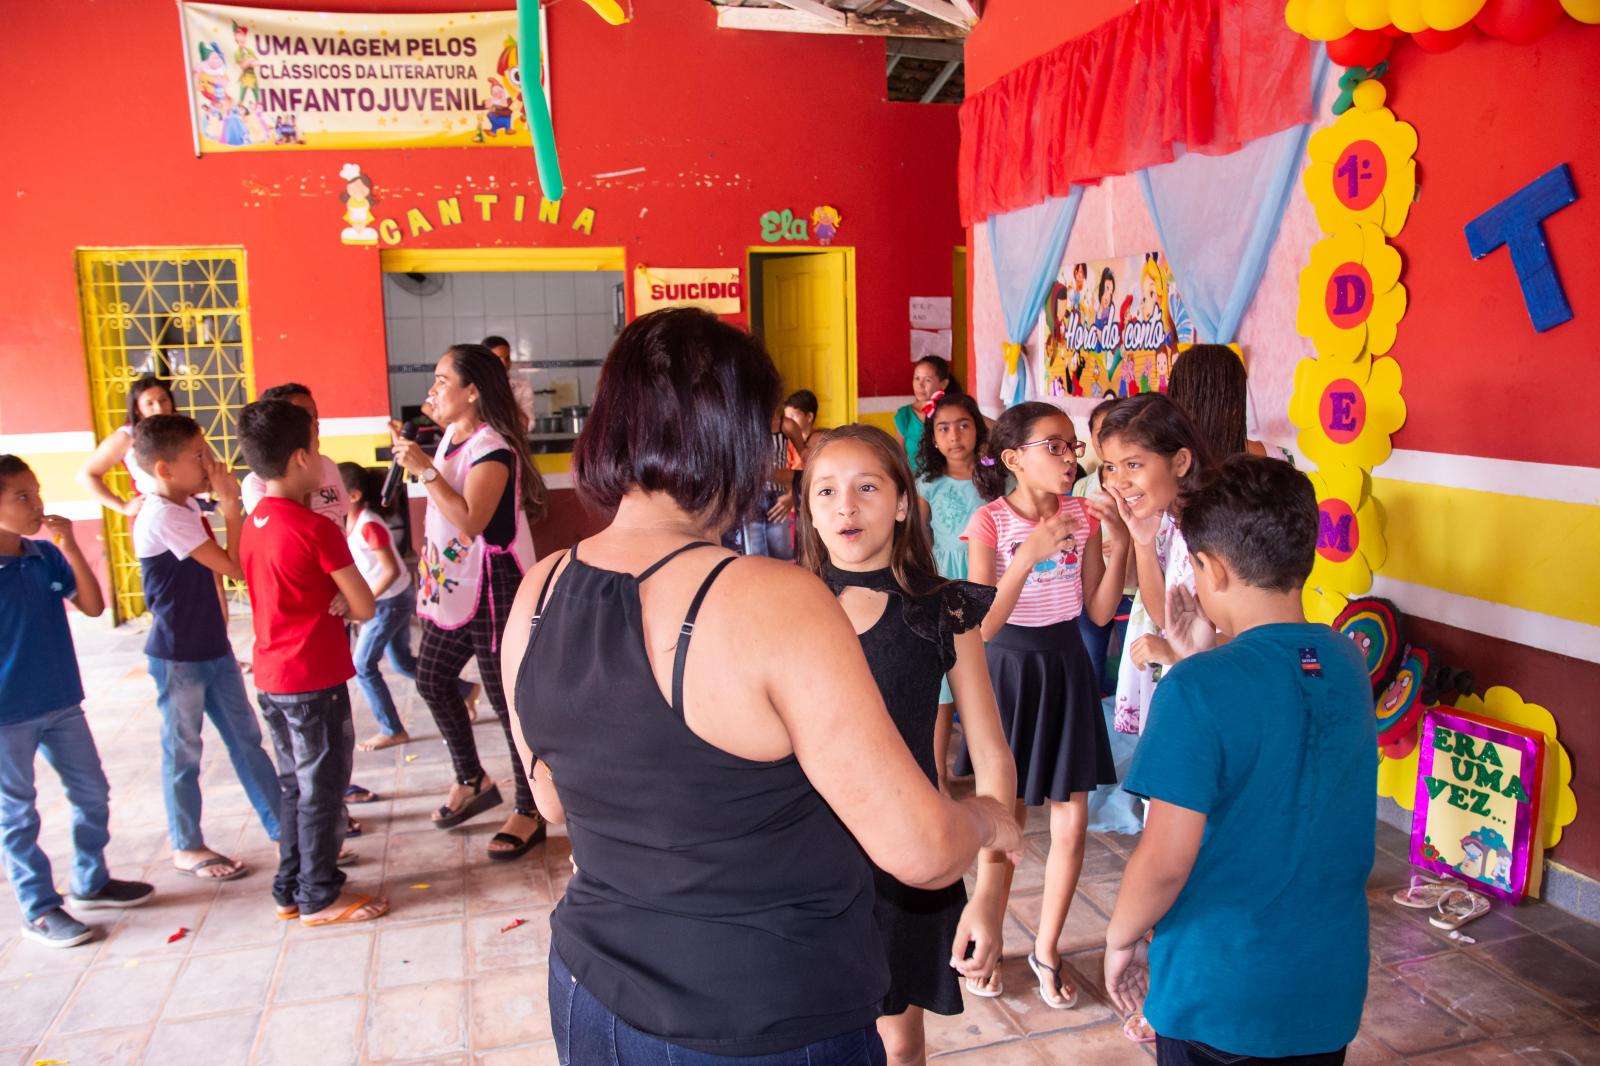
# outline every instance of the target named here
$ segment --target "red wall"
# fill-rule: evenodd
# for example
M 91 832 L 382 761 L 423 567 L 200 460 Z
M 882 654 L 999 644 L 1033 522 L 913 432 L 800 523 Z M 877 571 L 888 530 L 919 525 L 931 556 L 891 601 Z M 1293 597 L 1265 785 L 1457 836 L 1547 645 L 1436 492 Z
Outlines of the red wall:
M 7 29 L 7 76 L 0 80 L 0 113 L 6 114 L 6 184 L 0 214 L 9 254 L 0 260 L 0 348 L 12 385 L 0 392 L 0 429 L 9 434 L 83 429 L 89 422 L 72 249 L 84 245 L 242 244 L 246 248 L 257 382 L 302 378 L 316 388 L 324 416 L 370 416 L 388 410 L 377 252 L 340 245 L 339 166 L 356 160 L 377 182 L 378 216 L 419 204 L 436 223 L 433 201 L 461 191 L 536 192 L 531 150 L 506 148 L 224 154 L 194 159 L 178 16 L 170 0 L 125 0 L 115 5 L 64 0 L 11 15 Z M 633 23 L 613 29 L 578 2 L 553 5 L 549 13 L 555 124 L 567 186 L 565 218 L 587 205 L 597 212 L 593 236 L 536 224 L 466 222 L 401 245 L 625 245 L 630 266 L 744 266 L 746 247 L 761 244 L 758 216 L 765 210 L 835 204 L 845 217 L 837 242 L 857 247 L 860 394 L 871 396 L 908 392 L 908 298 L 950 292 L 950 250 L 963 241 L 955 198 L 956 109 L 946 106 L 885 103 L 883 39 L 717 31 L 712 7 L 694 0 L 636 3 Z M 466 0 L 395 3 L 280 0 L 277 6 L 396 11 L 510 7 Z M 74 90 L 72 71 L 101 71 L 100 88 Z M 645 172 L 611 181 L 591 176 L 641 166 Z
M 1600 228 L 1600 87 L 1593 68 L 1600 55 L 1600 31 L 1567 19 L 1534 45 L 1517 47 L 1477 35 L 1450 53 L 1432 56 L 1409 44 L 1394 49 L 1386 83 L 1389 107 L 1418 130 L 1418 199 L 1396 244 L 1404 257 L 1409 304 L 1392 351 L 1403 367 L 1408 420 L 1394 441 L 1397 448 L 1592 467 L 1600 464 L 1600 424 L 1591 407 L 1600 376 L 1600 258 L 1594 251 Z M 1473 218 L 1562 162 L 1570 165 L 1580 199 L 1550 217 L 1543 228 L 1575 318 L 1541 335 L 1532 329 L 1508 253 L 1502 249 L 1477 262 L 1469 256 L 1462 228 Z

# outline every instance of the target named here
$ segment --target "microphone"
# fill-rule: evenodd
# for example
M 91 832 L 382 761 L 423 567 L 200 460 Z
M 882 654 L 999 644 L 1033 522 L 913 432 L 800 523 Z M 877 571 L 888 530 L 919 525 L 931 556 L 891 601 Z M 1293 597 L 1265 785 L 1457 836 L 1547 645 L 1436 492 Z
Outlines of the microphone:
M 380 498 L 382 508 L 387 511 L 393 508 L 404 480 L 405 471 L 398 461 L 392 461 L 383 483 Z M 419 430 L 415 424 L 408 422 L 401 428 L 401 437 L 408 441 L 416 441 Z

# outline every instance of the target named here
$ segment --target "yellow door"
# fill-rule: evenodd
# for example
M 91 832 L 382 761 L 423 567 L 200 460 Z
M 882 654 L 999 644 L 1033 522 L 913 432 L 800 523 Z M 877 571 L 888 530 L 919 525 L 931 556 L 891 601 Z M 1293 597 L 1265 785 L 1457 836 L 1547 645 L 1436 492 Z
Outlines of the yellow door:
M 849 356 L 849 324 L 845 255 L 835 252 L 775 255 L 762 261 L 762 335 L 782 377 L 785 394 L 805 387 L 817 394 L 819 406 L 817 424 L 828 428 L 852 421 L 853 382 Z

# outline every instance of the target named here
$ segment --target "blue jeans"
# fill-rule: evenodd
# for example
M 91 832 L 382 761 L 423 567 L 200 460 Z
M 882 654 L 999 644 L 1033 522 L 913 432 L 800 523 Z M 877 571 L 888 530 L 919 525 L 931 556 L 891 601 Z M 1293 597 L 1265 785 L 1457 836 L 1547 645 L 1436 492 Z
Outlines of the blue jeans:
M 237 659 L 231 654 L 207 661 L 186 662 L 147 657 L 149 671 L 157 686 L 157 703 L 162 715 L 162 753 L 164 792 L 170 841 L 175 850 L 197 850 L 205 847 L 201 824 L 201 795 L 199 783 L 202 753 L 201 720 L 208 717 L 222 739 L 236 774 L 270 839 L 279 837 L 278 810 L 281 800 L 277 773 L 263 746 L 262 728 L 249 701 Z
M 108 842 L 109 789 L 91 731 L 80 706 L 74 706 L 16 723 L 0 725 L 0 841 L 3 845 L 6 873 L 27 922 L 62 906 L 63 900 L 54 887 L 49 859 L 38 845 L 40 818 L 35 805 L 34 772 L 36 752 L 42 752 L 60 778 L 72 810 L 72 833 L 75 856 L 71 886 L 75 895 L 93 895 L 110 879 L 104 851 Z
M 885 1066 L 885 1051 L 874 1025 L 787 1051 L 757 1056 L 720 1056 L 686 1048 L 640 1032 L 621 1021 L 579 984 L 553 947 L 548 966 L 548 993 L 555 1046 L 560 1066 Z
M 357 681 L 383 736 L 393 736 L 405 730 L 394 701 L 378 665 L 385 656 L 397 674 L 414 682 L 417 675 L 417 660 L 410 647 L 410 622 L 416 611 L 416 586 L 409 586 L 404 593 L 377 601 L 374 617 L 360 625 L 357 635 L 353 655 Z M 472 691 L 473 683 L 459 679 L 457 683 L 463 699 Z
M 336 862 L 345 836 L 347 818 L 343 792 L 350 783 L 353 764 L 354 738 L 347 685 L 342 684 L 322 691 L 280 695 L 258 692 L 257 699 L 272 735 L 277 758 L 283 832 L 279 840 L 280 863 L 273 885 L 274 900 L 281 906 L 298 905 L 302 914 L 323 910 L 337 898 L 346 879 Z

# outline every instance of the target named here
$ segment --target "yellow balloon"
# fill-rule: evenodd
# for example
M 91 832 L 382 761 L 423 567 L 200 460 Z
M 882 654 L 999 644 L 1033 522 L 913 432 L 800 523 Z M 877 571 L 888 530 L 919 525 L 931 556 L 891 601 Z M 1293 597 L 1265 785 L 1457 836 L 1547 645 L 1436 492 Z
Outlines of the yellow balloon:
M 1345 7 L 1346 17 L 1356 28 L 1366 30 L 1380 30 L 1390 24 L 1389 0 L 1346 0 Z
M 1341 38 L 1347 34 L 1354 28 L 1345 14 L 1343 0 L 1310 0 L 1307 11 L 1305 35 L 1314 40 L 1326 41 Z
M 1421 0 L 1421 13 L 1428 26 L 1436 30 L 1445 31 L 1455 30 L 1470 22 L 1484 6 L 1485 0 Z
M 1600 24 L 1600 0 L 1561 0 L 1562 6 L 1569 15 L 1579 21 L 1591 25 Z
M 629 17 L 623 10 L 617 0 L 584 0 L 603 19 L 612 26 L 619 25 L 629 22 Z
M 1307 16 L 1308 0 L 1287 0 L 1285 11 L 1285 20 L 1290 29 L 1297 34 L 1307 36 Z
M 1430 28 L 1423 16 L 1421 0 L 1391 0 L 1390 9 L 1392 24 L 1405 33 L 1415 33 Z
M 1354 107 L 1363 112 L 1375 111 L 1384 105 L 1386 98 L 1386 90 L 1382 83 L 1376 80 L 1367 80 L 1358 84 L 1352 92 L 1352 103 Z

